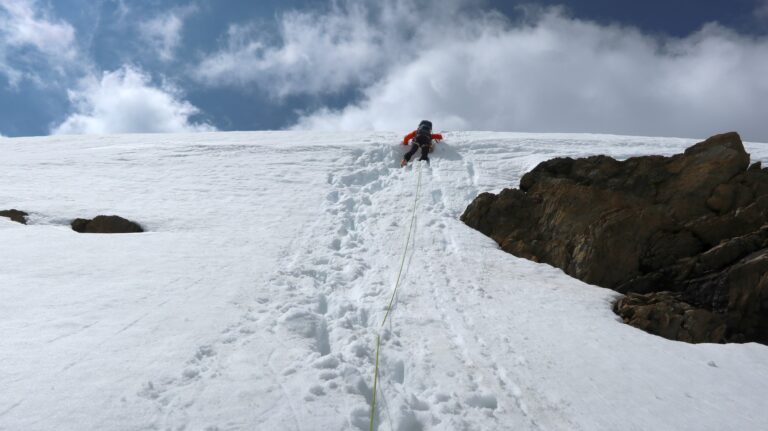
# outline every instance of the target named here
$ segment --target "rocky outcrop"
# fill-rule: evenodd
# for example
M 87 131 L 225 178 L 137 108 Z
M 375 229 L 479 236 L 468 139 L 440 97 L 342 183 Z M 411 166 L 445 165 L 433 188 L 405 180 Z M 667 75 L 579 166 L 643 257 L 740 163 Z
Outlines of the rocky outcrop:
M 699 308 L 695 308 L 682 301 L 681 295 L 670 292 L 659 292 L 645 295 L 631 293 L 621 299 L 614 304 L 614 311 L 628 324 L 668 339 L 691 342 L 698 340 L 708 340 L 712 342 L 725 342 L 726 325 L 724 319 L 718 314 Z
M 706 330 L 656 332 L 693 342 L 748 341 L 768 342 L 768 291 L 763 285 L 768 268 L 768 221 L 768 172 L 757 163 L 752 165 L 737 133 L 728 133 L 710 138 L 673 157 L 646 156 L 619 161 L 604 155 L 580 159 L 558 158 L 544 162 L 522 177 L 519 189 L 506 189 L 497 195 L 485 193 L 475 198 L 461 217 L 462 221 L 496 240 L 504 250 L 521 257 L 550 264 L 583 281 L 626 293 L 645 294 L 664 291 L 675 292 L 676 304 L 674 313 L 691 313 L 682 304 L 697 310 L 713 313 L 727 324 L 724 333 Z M 643 315 L 636 295 L 621 308 L 636 307 L 636 315 Z M 657 302 L 651 295 L 644 304 L 671 304 L 668 300 Z M 652 331 L 662 331 L 653 325 L 638 325 Z
M 29 215 L 26 212 L 14 209 L 8 210 L 0 210 L 0 217 L 5 217 L 9 218 L 13 221 L 23 224 L 27 224 L 27 219 L 25 218 Z
M 71 222 L 71 226 L 74 231 L 81 233 L 136 233 L 143 232 L 142 226 L 134 222 L 115 215 L 106 216 L 100 215 L 91 220 L 78 218 Z

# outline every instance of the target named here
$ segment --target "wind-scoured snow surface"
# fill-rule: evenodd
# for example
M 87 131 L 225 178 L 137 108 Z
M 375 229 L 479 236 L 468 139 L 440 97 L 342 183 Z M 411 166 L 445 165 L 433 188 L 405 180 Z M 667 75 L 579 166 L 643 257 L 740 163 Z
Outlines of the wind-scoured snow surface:
M 399 268 L 414 202 L 418 198 L 414 230 L 394 311 L 381 333 L 380 390 L 375 421 L 377 430 L 768 430 L 768 347 L 761 345 L 691 345 L 662 339 L 620 323 L 610 309 L 616 293 L 584 284 L 547 265 L 530 262 L 502 252 L 493 241 L 457 220 L 477 193 L 517 186 L 520 176 L 540 162 L 558 156 L 674 154 L 695 140 L 586 135 L 527 135 L 500 133 L 448 133 L 422 172 L 422 188 L 415 196 L 419 165 L 398 168 L 404 148 L 395 133 L 260 132 L 0 139 L 0 209 L 17 208 L 31 213 L 29 227 L 0 218 L 0 430 L 368 430 L 376 339 Z M 77 234 L 67 227 L 71 218 L 115 214 L 140 222 L 148 233 L 119 235 Z M 746 144 L 754 160 L 768 160 L 768 145 Z

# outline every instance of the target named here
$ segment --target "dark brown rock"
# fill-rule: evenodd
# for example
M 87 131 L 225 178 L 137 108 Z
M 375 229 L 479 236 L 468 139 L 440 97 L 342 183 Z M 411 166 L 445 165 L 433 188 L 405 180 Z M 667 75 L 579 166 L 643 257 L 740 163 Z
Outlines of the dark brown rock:
M 659 292 L 646 295 L 635 294 L 631 293 L 617 301 L 614 305 L 614 310 L 622 319 L 626 323 L 638 328 L 671 340 L 691 342 L 701 342 L 720 343 L 725 341 L 726 327 L 724 319 L 719 315 L 709 311 L 693 307 L 682 300 L 680 294 L 669 292 Z
M 742 336 L 744 340 L 768 344 L 768 250 L 763 249 L 750 255 L 731 267 L 725 272 L 723 283 L 727 288 L 727 307 L 724 311 L 728 320 L 729 327 L 734 334 Z
M 91 220 L 87 219 L 77 218 L 71 222 L 71 226 L 74 231 L 81 233 L 85 233 L 87 227 Z
M 71 225 L 72 229 L 80 233 L 136 233 L 143 232 L 142 226 L 134 222 L 115 215 L 106 216 L 100 215 L 91 220 L 78 218 L 72 221 Z
M 460 219 L 472 227 L 495 239 L 502 249 L 518 256 L 560 267 L 567 273 L 589 283 L 632 294 L 651 294 L 659 291 L 673 291 L 686 306 L 672 305 L 669 299 L 644 304 L 665 304 L 670 310 L 664 336 L 672 334 L 670 327 L 693 325 L 693 322 L 711 322 L 709 314 L 713 313 L 726 324 L 722 339 L 764 342 L 761 333 L 768 333 L 768 315 L 762 304 L 767 302 L 762 281 L 768 266 L 764 267 L 763 252 L 768 253 L 768 170 L 762 170 L 759 163 L 751 164 L 737 133 L 720 134 L 671 157 L 643 156 L 620 161 L 602 155 L 582 159 L 558 158 L 540 164 L 522 177 L 519 189 L 506 189 L 497 195 L 484 193 L 472 202 Z M 676 330 L 673 338 L 691 342 L 713 342 L 712 331 L 704 330 Z M 655 317 L 663 305 L 654 305 Z M 646 325 L 648 328 L 660 328 L 658 325 Z
M 27 219 L 25 218 L 29 215 L 26 212 L 14 209 L 8 210 L 0 210 L 0 217 L 5 217 L 9 218 L 13 221 L 23 224 L 27 224 Z

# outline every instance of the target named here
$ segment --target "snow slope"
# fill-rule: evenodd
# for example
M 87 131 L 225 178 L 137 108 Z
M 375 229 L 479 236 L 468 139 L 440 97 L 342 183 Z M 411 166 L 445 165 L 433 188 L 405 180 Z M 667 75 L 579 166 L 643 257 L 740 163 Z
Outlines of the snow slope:
M 768 430 L 768 347 L 760 345 L 691 345 L 664 340 L 619 323 L 609 307 L 617 294 L 578 281 L 549 266 L 525 261 L 500 251 L 492 240 L 463 225 L 457 218 L 476 194 L 517 185 L 520 176 L 539 162 L 557 156 L 674 154 L 695 140 L 588 135 L 543 135 L 467 132 L 449 133 L 421 174 L 423 184 L 417 197 L 418 164 L 400 170 L 399 135 L 388 133 L 263 132 L 0 139 L 0 209 L 17 208 L 33 213 L 29 227 L 0 219 L 0 430 L 368 430 L 376 335 L 394 284 L 414 203 L 418 197 L 414 232 L 395 309 L 382 333 L 380 395 L 375 423 L 378 430 Z M 69 219 L 114 213 L 141 222 L 150 232 L 125 235 L 80 235 L 67 228 Z M 754 160 L 768 160 L 768 145 L 746 144 Z

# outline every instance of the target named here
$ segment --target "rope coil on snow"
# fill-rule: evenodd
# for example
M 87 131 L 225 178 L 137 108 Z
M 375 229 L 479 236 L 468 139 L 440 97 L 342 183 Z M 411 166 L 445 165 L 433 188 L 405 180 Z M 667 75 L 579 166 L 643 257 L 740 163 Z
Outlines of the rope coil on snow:
M 391 312 L 398 289 L 400 285 L 403 270 L 413 229 L 415 223 L 416 209 L 418 205 L 421 183 L 422 163 L 419 163 L 417 184 L 411 218 L 409 229 L 407 235 L 399 269 L 394 288 L 384 317 L 382 321 L 377 335 L 376 346 L 375 371 L 374 376 L 373 393 L 371 405 L 370 426 L 370 431 L 374 430 L 377 391 L 379 370 L 379 359 L 381 347 L 381 336 L 380 332 L 386 323 Z

